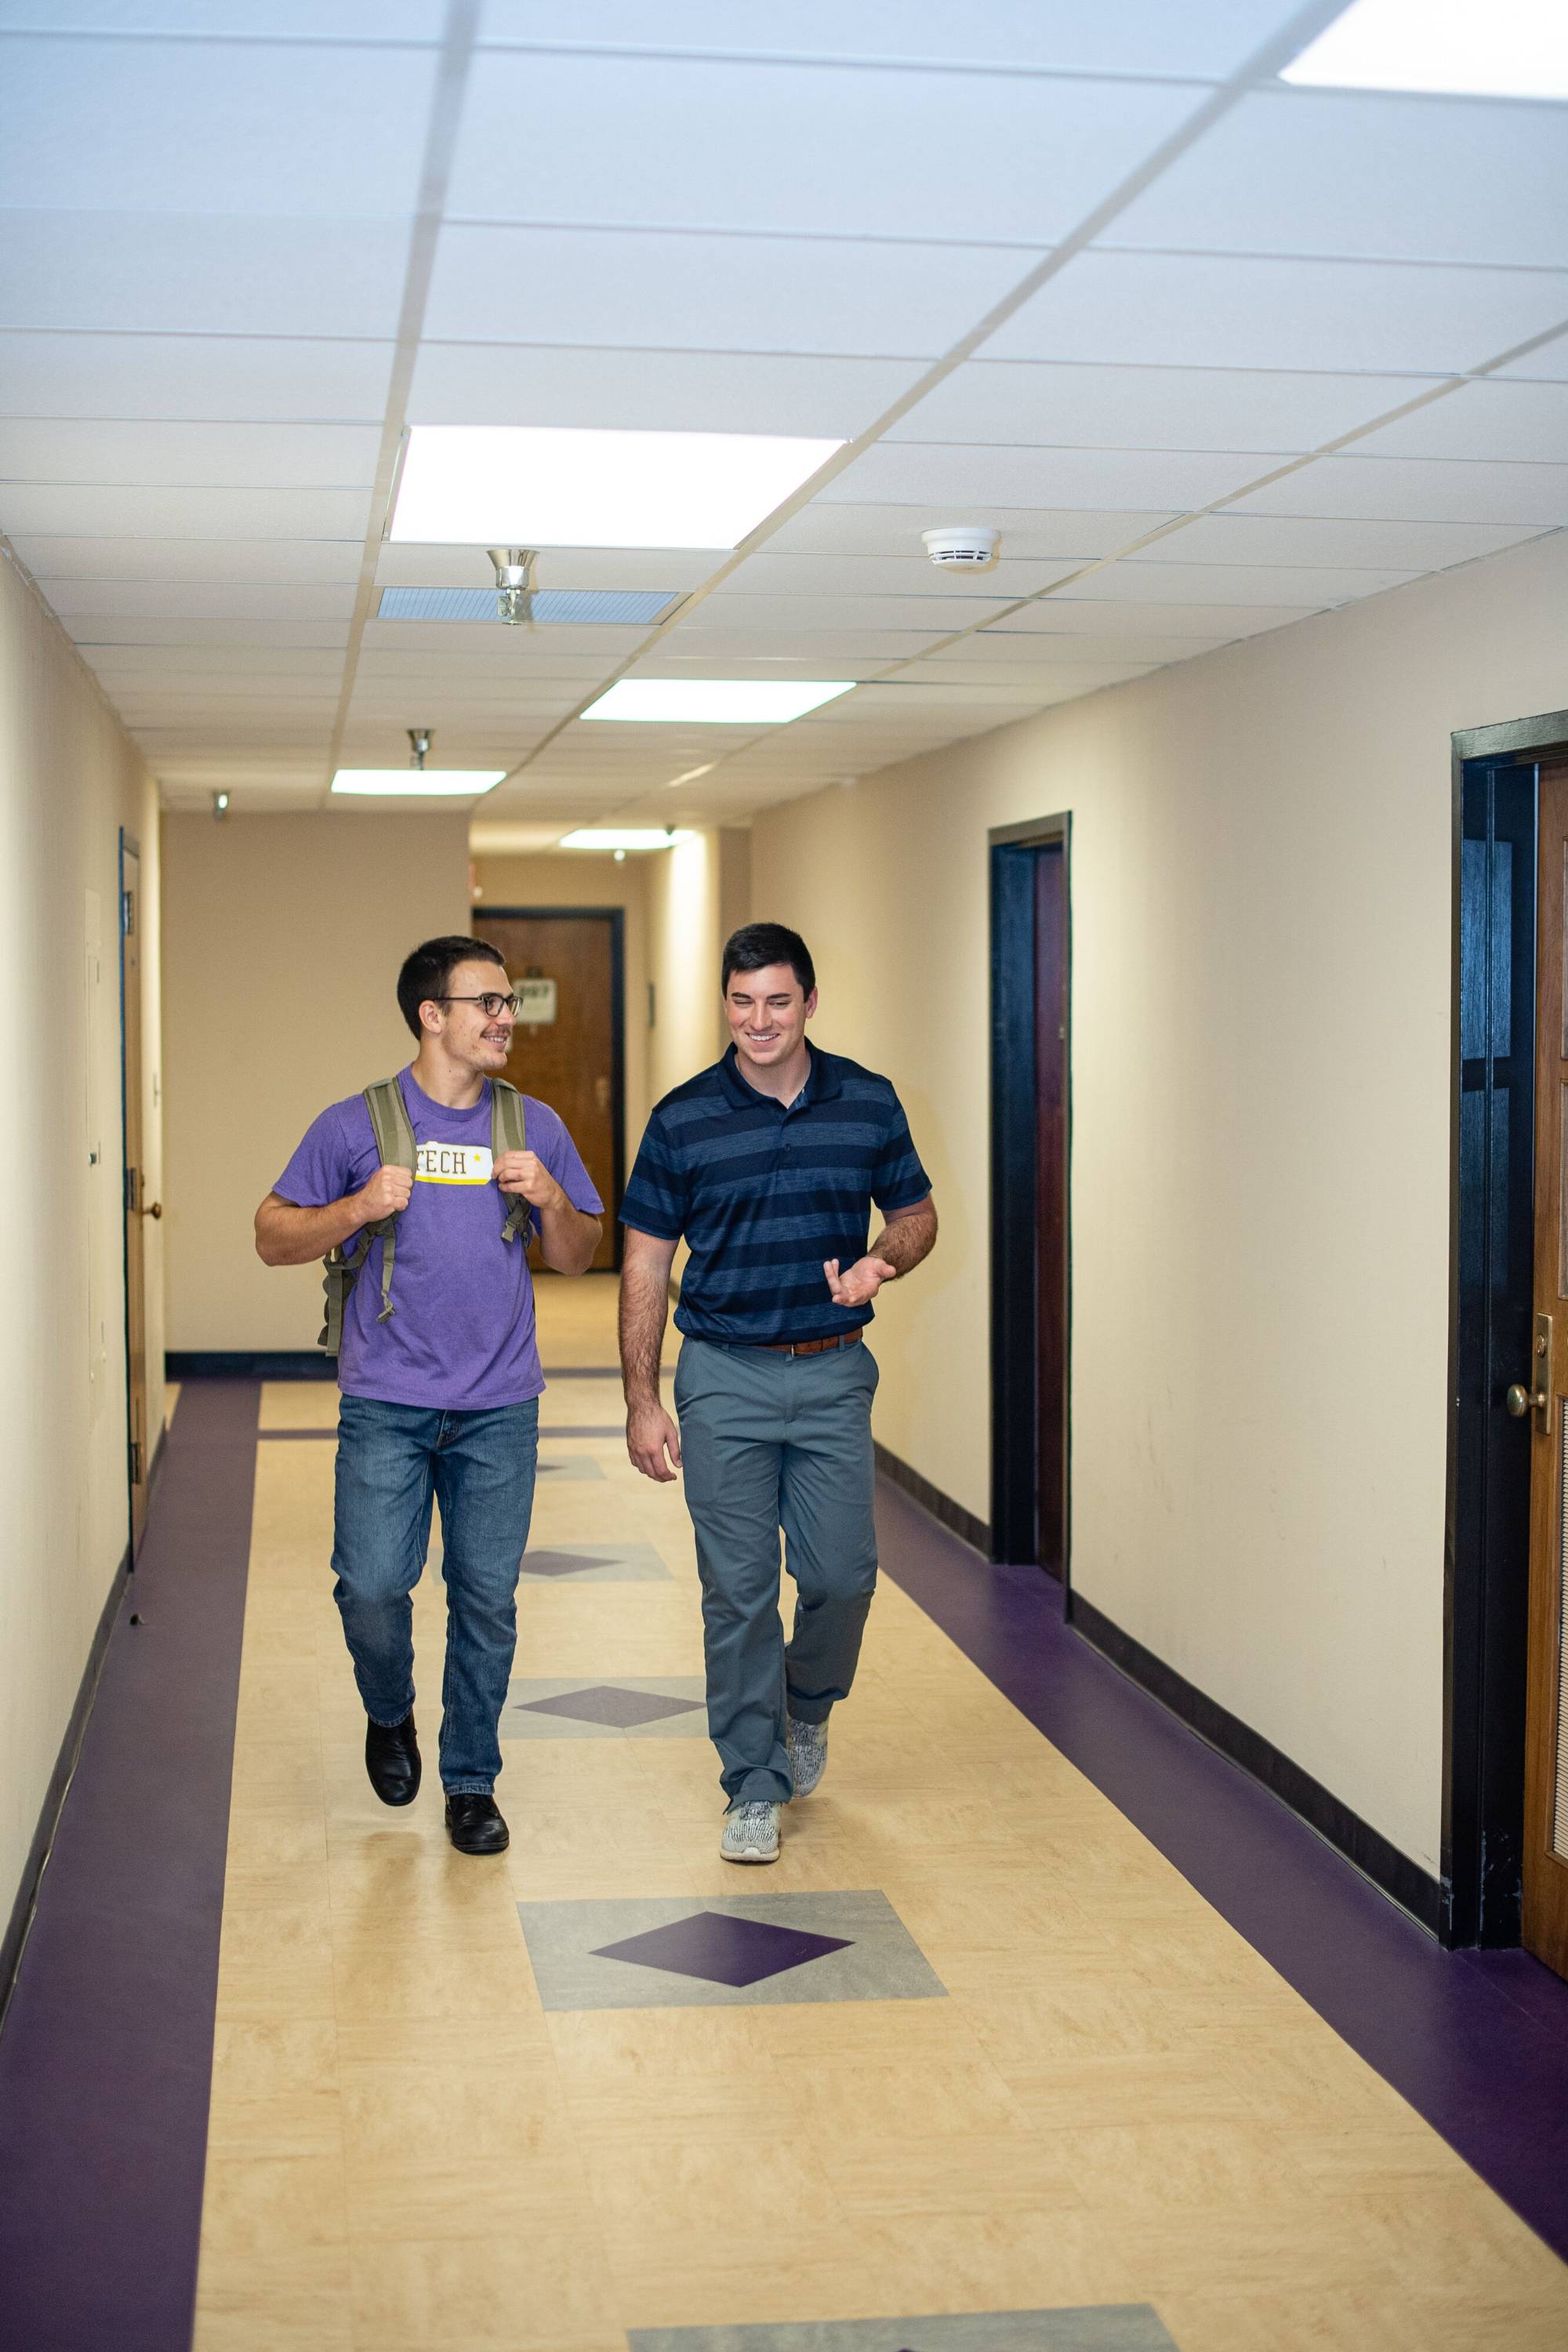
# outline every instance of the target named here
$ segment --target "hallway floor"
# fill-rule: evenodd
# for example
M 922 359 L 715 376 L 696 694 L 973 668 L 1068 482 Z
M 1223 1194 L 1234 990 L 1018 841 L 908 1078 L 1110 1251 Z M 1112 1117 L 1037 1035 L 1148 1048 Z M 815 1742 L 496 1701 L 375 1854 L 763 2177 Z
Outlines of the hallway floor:
M 1558 2352 L 1568 2337 L 1568 2269 L 901 1590 L 889 1555 L 855 1697 L 837 1716 L 823 1788 L 787 1813 L 781 1864 L 746 1873 L 720 1863 L 717 1768 L 704 1732 L 698 1591 L 681 1492 L 640 1481 L 625 1461 L 613 1361 L 613 1282 L 543 1286 L 544 1354 L 558 1372 L 542 1406 L 542 1467 L 500 1798 L 513 1830 L 506 1859 L 477 1863 L 448 1849 L 433 1766 L 442 1609 L 435 1561 L 416 1598 L 426 1784 L 408 1813 L 383 1810 L 363 1778 L 362 1717 L 327 1588 L 336 1391 L 304 1382 L 260 1390 L 222 1919 L 195 2336 L 199 2352 Z M 956 1545 L 952 1573 L 984 1572 Z

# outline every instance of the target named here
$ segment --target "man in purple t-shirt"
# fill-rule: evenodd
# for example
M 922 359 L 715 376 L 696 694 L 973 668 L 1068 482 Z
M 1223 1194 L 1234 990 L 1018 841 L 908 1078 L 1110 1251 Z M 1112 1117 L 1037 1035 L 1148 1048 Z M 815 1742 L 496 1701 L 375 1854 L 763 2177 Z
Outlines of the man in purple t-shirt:
M 363 1228 L 396 1217 L 390 1317 L 382 1317 L 381 1239 L 373 1239 L 344 1309 L 339 1368 L 341 1402 L 336 1467 L 334 1592 L 367 1717 L 366 1766 L 374 1789 L 391 1806 L 412 1803 L 421 1779 L 414 1712 L 411 1593 L 426 1559 L 433 1502 L 440 1503 L 448 1625 L 439 1753 L 448 1836 L 461 1853 L 500 1853 L 510 1840 L 492 1792 L 501 1765 L 498 1732 L 515 1648 L 515 1591 L 531 1513 L 542 1379 L 525 1235 L 503 1241 L 507 1194 L 526 1200 L 546 1265 L 568 1275 L 585 1271 L 599 1242 L 602 1204 L 563 1124 L 547 1106 L 526 1097 L 526 1150 L 493 1156 L 489 1076 L 505 1068 L 517 1010 L 501 956 L 481 940 L 455 936 L 425 942 L 404 962 L 397 1002 L 419 1048 L 398 1081 L 417 1148 L 417 1171 L 381 1164 L 363 1095 L 334 1104 L 317 1118 L 256 1216 L 257 1252 L 268 1265 L 303 1265 L 342 1244 L 354 1250 Z

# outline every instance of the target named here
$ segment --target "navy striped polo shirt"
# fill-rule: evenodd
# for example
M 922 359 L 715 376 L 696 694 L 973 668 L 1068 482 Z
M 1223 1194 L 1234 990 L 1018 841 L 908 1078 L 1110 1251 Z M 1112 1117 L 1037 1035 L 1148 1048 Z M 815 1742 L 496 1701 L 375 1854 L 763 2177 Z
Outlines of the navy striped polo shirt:
M 851 1060 L 812 1048 L 806 1086 L 788 1106 L 752 1087 L 740 1074 L 733 1045 L 721 1060 L 667 1095 L 653 1110 L 623 1202 L 620 1221 L 636 1230 L 689 1244 L 675 1324 L 692 1338 L 735 1345 L 830 1337 L 869 1322 L 873 1308 L 835 1305 L 822 1271 L 825 1259 L 847 1266 L 867 1254 L 871 1202 L 885 1213 L 921 1202 L 932 1189 L 914 1149 L 905 1114 L 890 1082 Z

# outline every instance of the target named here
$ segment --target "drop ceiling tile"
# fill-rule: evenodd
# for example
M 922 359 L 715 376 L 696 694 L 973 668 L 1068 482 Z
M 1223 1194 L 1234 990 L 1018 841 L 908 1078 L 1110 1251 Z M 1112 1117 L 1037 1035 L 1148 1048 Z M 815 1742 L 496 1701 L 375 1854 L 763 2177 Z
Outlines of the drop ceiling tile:
M 715 631 L 772 634 L 804 631 L 826 632 L 837 629 L 862 642 L 868 632 L 904 630 L 933 635 L 980 619 L 985 604 L 999 612 L 1008 600 L 994 594 L 990 599 L 922 594 L 914 597 L 826 595 L 793 596 L 737 592 L 727 587 L 711 594 L 679 624 L 677 635 L 681 642 Z
M 1195 108 L 1192 89 L 1147 82 L 901 71 L 892 74 L 805 65 L 490 52 L 476 58 L 450 184 L 449 213 L 490 220 L 541 218 L 611 225 L 658 219 L 665 226 L 875 236 L 1002 239 L 1047 246 L 1067 233 Z M 933 158 L 984 157 L 984 169 L 933 168 Z M 517 128 L 528 123 L 527 168 L 517 169 Z
M 205 39 L 238 36 L 295 41 L 343 42 L 439 41 L 446 15 L 440 0 L 0 0 L 0 30 L 62 34 L 100 33 L 120 36 L 184 34 Z
M 267 42 L 68 40 L 18 34 L 5 38 L 0 77 L 0 205 L 69 208 L 82 200 L 85 159 L 90 159 L 90 187 L 100 206 L 129 214 L 407 215 L 416 204 L 435 68 L 433 53 L 418 47 L 314 47 L 307 72 L 294 46 Z
M 388 338 L 395 333 L 406 268 L 409 231 L 404 222 L 359 219 L 265 218 L 16 210 L 7 214 L 0 251 L 0 328 L 181 334 Z
M 1130 625 L 1115 625 L 1114 617 L 1121 607 L 1098 608 L 1113 618 L 1106 627 L 1078 631 L 1068 625 L 1048 635 L 1042 628 L 1006 635 L 992 629 L 927 656 L 914 675 L 940 675 L 955 663 L 954 676 L 983 676 L 997 682 L 1017 674 L 1044 673 L 1102 664 L 1152 666 L 1173 661 L 1230 641 L 1230 630 L 1205 635 L 1170 630 L 1168 610 L 1152 620 L 1143 617 L 1141 635 Z M 1062 614 L 1084 613 L 1085 607 L 1063 606 Z
M 889 556 L 774 553 L 771 542 L 730 576 L 729 590 L 781 594 L 855 596 L 877 594 L 962 601 L 965 605 L 1007 600 L 1041 590 L 1073 567 L 1062 562 L 1001 560 L 971 574 L 933 565 L 915 539 L 917 552 Z
M 1355 428 L 1419 393 L 1424 378 L 1187 368 L 1110 367 L 977 360 L 960 366 L 889 431 L 886 440 L 1223 451 L 1307 451 Z
M 554 589 L 668 589 L 673 595 L 700 585 L 722 558 L 706 551 L 576 550 L 554 548 L 542 553 L 536 573 L 539 585 Z M 493 585 L 493 573 L 482 550 L 467 546 L 435 546 L 387 541 L 382 544 L 375 574 L 380 584 L 471 587 Z
M 1558 382 L 1568 381 L 1568 334 L 1546 339 L 1541 346 L 1496 371 L 1499 380 L 1531 380 Z
M 783 525 L 767 541 L 767 552 L 924 558 L 921 532 L 959 520 L 987 524 L 999 530 L 1001 560 L 1074 562 L 1110 553 L 1176 518 L 1174 510 L 1062 510 L 996 506 L 984 501 L 966 501 L 962 515 L 955 515 L 951 503 L 836 503 L 818 498 Z
M 1216 564 L 1170 561 L 1156 564 L 1126 562 L 1110 565 L 1059 588 L 1049 601 L 1130 602 L 1219 605 L 1254 604 L 1314 608 L 1352 601 L 1404 583 L 1422 574 L 1411 570 Z
M 983 446 L 884 442 L 872 446 L 816 494 L 821 504 L 942 499 L 960 506 L 1003 501 L 1060 508 L 1187 509 L 1228 495 L 1269 470 L 1269 459 L 1256 455 L 1159 450 Z
M 767 677 L 776 666 L 769 656 L 777 656 L 793 663 L 809 661 L 816 676 L 830 678 L 847 675 L 841 663 L 900 660 L 921 651 L 940 633 L 926 629 L 903 631 L 856 629 L 852 632 L 805 629 L 789 633 L 709 629 L 698 640 L 686 624 L 661 645 L 662 656 L 673 663 L 674 654 L 691 650 L 691 659 L 684 665 L 686 675 L 720 675 L 710 663 L 741 663 L 746 675 Z M 639 661 L 637 675 L 653 675 Z
M 1535 534 L 1516 526 L 1324 520 L 1314 517 L 1281 518 L 1232 511 L 1198 518 L 1128 559 L 1141 566 L 1193 561 L 1243 565 L 1352 566 L 1427 572 L 1483 557 Z
M 1568 464 L 1447 463 L 1434 459 L 1345 457 L 1320 460 L 1240 502 L 1242 512 L 1549 527 L 1568 523 Z
M 1568 147 L 1560 110 L 1552 106 L 1289 89 L 1254 92 L 1177 160 L 1113 222 L 1100 242 L 1108 247 L 1568 268 Z
M 306 646 L 285 649 L 268 646 L 163 646 L 129 645 L 84 646 L 84 658 L 100 677 L 173 680 L 208 677 L 231 681 L 249 676 L 300 676 L 313 674 L 336 679 L 342 673 L 342 656 L 336 647 Z
M 151 617 L 140 610 L 129 615 L 82 614 L 62 617 L 68 632 L 85 654 L 100 647 L 131 645 L 177 646 L 216 646 L 289 647 L 323 646 L 346 647 L 348 622 L 242 618 L 199 620 L 178 617 Z
M 56 582 L 50 584 L 47 600 L 58 615 L 73 626 L 84 621 L 160 620 L 193 623 L 257 619 L 290 623 L 346 620 L 352 615 L 355 592 L 349 584 L 324 584 L 307 586 L 228 583 L 195 583 L 157 582 Z
M 0 420 L 0 481 L 127 487 L 210 486 L 275 488 L 369 487 L 374 479 L 381 436 L 378 426 L 339 425 L 55 420 Z
M 869 426 L 918 378 L 920 362 L 802 356 L 780 352 L 567 350 L 488 343 L 426 343 L 418 355 L 408 412 L 410 424 L 573 425 L 584 428 L 741 432 L 851 439 Z
M 447 624 L 370 620 L 365 624 L 363 641 L 366 648 L 413 654 L 440 651 L 460 635 L 464 646 L 478 655 L 493 646 L 495 659 L 500 662 L 531 660 L 536 656 L 563 674 L 565 663 L 581 659 L 593 676 L 626 656 L 639 640 L 637 630 L 556 626 L 532 633 Z
M 370 492 L 361 489 L 155 488 L 0 482 L 0 526 L 7 534 L 182 537 L 215 540 L 263 538 L 363 540 L 369 516 Z
M 1033 256 L 978 246 L 725 236 L 540 227 L 458 225 L 442 229 L 424 330 L 429 341 L 799 354 L 928 357 L 942 353 L 1028 270 Z M 523 378 L 527 363 L 513 352 L 512 362 Z
M 234 337 L 66 334 L 47 331 L 0 333 L 0 415 L 22 418 L 97 418 L 110 411 L 115 417 L 153 419 L 361 421 L 379 423 L 384 409 L 394 345 L 386 343 Z
M 1311 603 L 1291 607 L 1247 604 L 1173 605 L 1155 601 L 1086 603 L 1053 595 L 1021 608 L 1000 625 L 968 642 L 993 646 L 1005 627 L 1007 635 L 1021 638 L 1038 632 L 1119 638 L 1147 633 L 1172 638 L 1184 636 L 1215 640 L 1260 633 L 1307 617 L 1321 606 Z
M 24 565 L 47 588 L 51 581 L 93 582 L 155 580 L 186 582 L 241 580 L 252 583 L 303 584 L 357 580 L 363 551 L 353 541 L 256 541 L 101 539 L 18 534 L 12 541 Z
M 1084 646 L 1079 658 L 1065 659 L 1045 655 L 1046 641 L 1041 640 L 1042 656 L 1032 667 L 1014 662 L 995 663 L 963 656 L 965 648 L 920 663 L 900 675 L 913 685 L 930 684 L 940 688 L 951 678 L 955 689 L 977 694 L 1027 695 L 1030 699 L 1064 683 L 1089 688 L 1098 683 L 1121 682 L 1129 677 L 1146 675 L 1155 663 L 1107 658 Z
M 1445 459 L 1563 462 L 1568 456 L 1568 383 L 1472 382 L 1357 442 L 1354 455 Z
M 1386 264 L 1099 251 L 1080 255 L 1047 283 L 984 347 L 986 357 L 1258 369 L 1455 373 L 1473 368 L 1568 318 L 1568 274 Z
M 946 0 L 860 0 L 848 11 L 837 0 L 795 0 L 786 14 L 736 9 L 732 0 L 676 0 L 652 15 L 641 0 L 485 0 L 481 40 L 679 51 L 691 50 L 946 64 L 978 64 L 1089 73 L 1226 75 L 1279 27 L 1280 0 L 1205 0 L 1204 6 L 1173 11 L 1163 0 L 1125 0 L 1092 10 L 1060 0 L 973 0 L 960 12 Z

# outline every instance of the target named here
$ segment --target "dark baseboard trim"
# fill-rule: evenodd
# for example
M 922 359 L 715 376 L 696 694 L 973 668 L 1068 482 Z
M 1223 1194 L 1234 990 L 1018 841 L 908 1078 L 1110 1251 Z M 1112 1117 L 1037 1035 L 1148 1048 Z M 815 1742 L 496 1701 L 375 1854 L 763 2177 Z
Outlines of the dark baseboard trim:
M 990 1551 L 990 1529 L 987 1524 L 947 1496 L 880 1444 L 874 1441 L 876 1468 L 942 1524 L 988 1559 Z
M 1070 1588 L 1067 1596 L 1067 1617 L 1074 1631 L 1142 1689 L 1152 1696 L 1225 1758 L 1267 1789 L 1354 1867 L 1434 1936 L 1439 1933 L 1445 1904 L 1441 1885 L 1279 1748 L 1189 1682 Z
M 130 1581 L 132 1561 L 128 1549 L 117 1567 L 102 1608 L 57 1759 L 46 1790 L 38 1820 L 4 1935 L 0 1938 L 0 2029 L 8 2010 L 27 1937 L 37 1909 L 40 1885 L 80 1752 L 113 1627 Z
M 338 1360 L 316 1349 L 294 1350 L 168 1350 L 165 1356 L 165 1376 L 171 1382 L 196 1379 L 235 1379 L 253 1381 L 336 1381 Z

